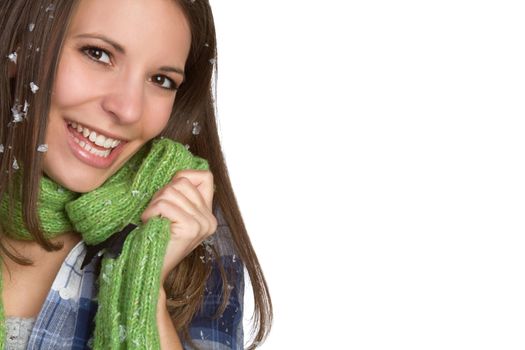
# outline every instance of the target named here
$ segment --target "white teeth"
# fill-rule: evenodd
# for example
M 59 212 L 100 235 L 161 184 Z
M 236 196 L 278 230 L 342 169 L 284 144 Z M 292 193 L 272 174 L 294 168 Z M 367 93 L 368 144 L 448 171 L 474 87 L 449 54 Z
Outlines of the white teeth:
M 115 140 L 104 135 L 98 134 L 94 131 L 89 130 L 87 127 L 84 127 L 79 124 L 75 122 L 67 122 L 74 128 L 86 138 L 97 145 L 103 147 L 107 149 L 111 149 L 116 147 L 122 142 L 119 140 Z
M 93 148 L 89 151 L 89 152 L 97 156 L 106 158 L 109 155 L 110 151 L 110 150 L 103 151 Z
M 95 148 L 91 147 L 91 145 L 75 137 L 74 140 L 74 141 L 86 150 L 95 155 L 100 157 L 107 158 L 111 150 L 108 150 L 102 151 Z
M 99 145 L 97 146 L 101 146 L 103 147 L 105 143 L 106 139 L 106 137 L 102 135 L 97 135 L 97 137 L 95 141 L 95 144 Z

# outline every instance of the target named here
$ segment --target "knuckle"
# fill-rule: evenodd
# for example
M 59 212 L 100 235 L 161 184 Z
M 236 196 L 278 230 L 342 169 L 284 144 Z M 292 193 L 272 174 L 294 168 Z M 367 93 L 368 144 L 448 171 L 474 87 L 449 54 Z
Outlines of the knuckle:
M 186 177 L 179 177 L 181 178 L 177 178 L 175 182 L 179 184 L 186 185 L 191 184 L 190 180 Z
M 172 186 L 167 186 L 164 190 L 165 195 L 178 195 L 179 193 L 179 191 L 175 188 Z
M 166 195 L 167 188 L 165 187 L 164 187 L 160 189 L 155 195 L 157 199 L 161 199 L 162 197 Z
M 201 226 L 199 222 L 195 220 L 192 220 L 191 224 L 191 228 L 192 236 L 193 238 L 197 238 L 200 234 Z
M 156 203 L 155 202 L 157 208 L 161 209 L 165 209 L 169 207 L 171 203 L 170 201 L 165 198 L 159 198 Z

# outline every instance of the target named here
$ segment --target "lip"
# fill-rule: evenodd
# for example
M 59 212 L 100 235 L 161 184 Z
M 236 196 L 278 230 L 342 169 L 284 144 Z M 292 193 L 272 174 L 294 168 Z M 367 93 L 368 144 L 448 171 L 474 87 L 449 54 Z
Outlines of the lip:
M 112 134 L 109 132 L 100 130 L 98 128 L 83 124 L 84 123 L 79 123 L 75 121 L 71 120 L 66 120 L 66 125 L 68 121 L 69 122 L 71 123 L 74 122 L 83 126 L 84 127 L 88 128 L 91 131 L 95 131 L 97 134 L 101 134 L 105 136 L 113 139 L 120 140 L 126 142 L 128 142 L 128 140 L 116 135 Z
M 115 148 L 111 151 L 107 158 L 100 157 L 93 154 L 87 151 L 73 140 L 76 137 L 83 140 L 83 137 L 75 129 L 68 127 L 68 121 L 64 121 L 65 130 L 68 136 L 67 140 L 70 147 L 74 156 L 81 161 L 86 164 L 100 169 L 105 169 L 109 167 L 114 163 L 118 156 L 122 151 L 124 145 L 128 142 L 123 140 L 122 140 L 120 144 Z

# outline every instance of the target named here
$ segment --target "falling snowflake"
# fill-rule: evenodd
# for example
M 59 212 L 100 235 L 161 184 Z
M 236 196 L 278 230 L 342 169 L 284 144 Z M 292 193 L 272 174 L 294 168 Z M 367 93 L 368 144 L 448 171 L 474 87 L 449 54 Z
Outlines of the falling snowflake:
M 2 144 L 0 144 L 0 153 L 3 153 L 4 151 L 4 145 Z
M 214 63 L 215 65 L 216 59 L 214 58 L 210 59 L 209 58 L 209 63 L 213 65 Z
M 38 152 L 47 152 L 48 150 L 48 145 L 46 144 L 40 144 L 37 149 Z
M 188 151 L 190 147 L 190 145 L 189 144 L 185 144 L 185 147 Z
M 112 205 L 112 203 L 111 199 L 108 199 L 105 203 L 105 205 Z
M 232 262 L 235 263 L 236 261 L 236 257 L 235 253 L 232 257 Z
M 26 100 L 24 103 L 23 111 L 25 115 L 26 113 L 27 115 L 28 109 L 30 105 Z
M 39 89 L 39 88 L 34 82 L 30 82 L 30 85 L 29 83 L 32 93 L 35 94 Z
M 200 133 L 201 129 L 200 124 L 199 126 L 199 122 L 193 122 L 193 126 L 192 133 L 194 135 L 198 135 Z
M 206 47 L 209 47 L 209 44 L 207 42 L 203 45 Z
M 30 23 L 28 26 L 29 31 L 32 32 L 34 30 L 35 26 L 35 25 L 34 23 Z
M 55 4 L 51 4 L 49 5 L 48 5 L 45 11 L 46 12 L 51 12 L 55 10 Z
M 136 197 L 137 196 L 140 194 L 140 191 L 136 190 L 132 190 L 131 192 L 132 196 Z
M 12 53 L 7 56 L 9 60 L 16 64 L 17 62 L 17 54 L 18 53 L 14 52 Z
M 57 190 L 57 192 L 62 193 L 64 193 L 64 189 L 62 187 L 58 187 Z
M 12 166 L 14 170 L 18 170 L 19 168 L 19 166 L 17 162 L 16 157 L 13 161 L 13 165 Z

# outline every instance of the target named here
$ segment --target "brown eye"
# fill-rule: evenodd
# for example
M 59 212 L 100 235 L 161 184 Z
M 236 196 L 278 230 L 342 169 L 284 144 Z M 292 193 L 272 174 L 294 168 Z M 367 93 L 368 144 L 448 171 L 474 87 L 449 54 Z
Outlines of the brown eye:
M 109 64 L 111 63 L 110 58 L 110 54 L 106 51 L 100 48 L 91 46 L 86 46 L 88 47 L 84 47 L 80 50 L 90 58 L 98 62 L 105 64 Z
M 173 80 L 163 75 L 156 75 L 150 80 L 152 81 L 163 88 L 170 90 L 177 90 L 178 88 Z

